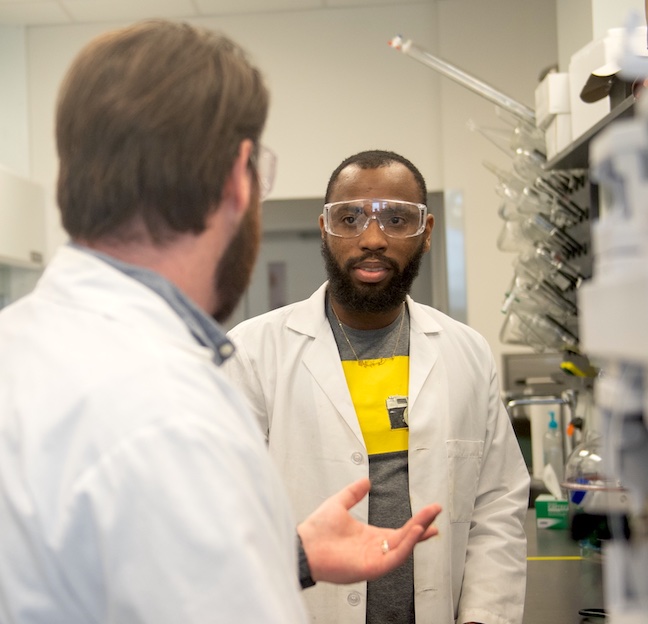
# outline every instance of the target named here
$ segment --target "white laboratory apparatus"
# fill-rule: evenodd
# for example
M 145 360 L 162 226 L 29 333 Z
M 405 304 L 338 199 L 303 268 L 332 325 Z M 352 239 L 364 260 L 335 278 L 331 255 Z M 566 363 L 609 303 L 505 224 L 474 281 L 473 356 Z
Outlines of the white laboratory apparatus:
M 595 385 L 595 397 L 599 412 L 606 471 L 623 485 L 629 496 L 626 527 L 622 516 L 613 514 L 608 519 L 612 538 L 604 546 L 605 599 L 609 623 L 614 624 L 638 624 L 648 622 L 648 391 L 648 188 L 648 90 L 638 100 L 634 119 L 615 121 L 590 144 L 590 175 L 601 186 L 602 210 L 592 230 L 594 254 L 593 276 L 579 291 L 581 347 L 600 364 L 601 373 Z M 648 78 L 648 61 L 626 51 L 618 64 L 628 80 Z

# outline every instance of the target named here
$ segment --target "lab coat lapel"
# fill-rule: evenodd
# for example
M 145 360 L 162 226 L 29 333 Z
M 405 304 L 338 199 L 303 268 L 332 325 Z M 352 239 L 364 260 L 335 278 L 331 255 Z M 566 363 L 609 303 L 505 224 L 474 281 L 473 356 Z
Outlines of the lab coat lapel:
M 409 385 L 409 412 L 414 408 L 415 404 L 439 357 L 439 351 L 433 335 L 442 331 L 442 327 L 408 296 L 407 300 L 410 316 L 410 350 Z
M 303 364 L 326 396 L 335 410 L 364 446 L 364 442 L 342 367 L 339 354 L 332 331 L 325 314 L 325 299 L 326 283 L 306 301 L 304 306 L 297 307 L 286 323 L 290 329 L 311 336 L 313 340 L 305 352 L 303 358 Z

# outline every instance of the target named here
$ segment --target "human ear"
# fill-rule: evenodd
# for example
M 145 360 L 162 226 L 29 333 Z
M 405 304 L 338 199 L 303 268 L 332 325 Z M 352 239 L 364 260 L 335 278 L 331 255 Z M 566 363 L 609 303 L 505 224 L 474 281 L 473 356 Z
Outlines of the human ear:
M 324 241 L 326 238 L 326 232 L 324 226 L 324 217 L 321 213 L 319 216 L 319 225 L 321 233 L 321 237 Z
M 239 146 L 239 150 L 226 181 L 223 193 L 223 200 L 226 200 L 236 212 L 244 213 L 247 209 L 249 205 L 251 194 L 251 188 L 253 171 L 249 168 L 249 163 L 253 147 L 253 142 L 249 139 L 244 139 Z
M 427 216 L 425 230 L 424 229 L 425 242 L 424 251 L 427 252 L 431 249 L 431 236 L 434 225 L 434 216 L 429 214 Z

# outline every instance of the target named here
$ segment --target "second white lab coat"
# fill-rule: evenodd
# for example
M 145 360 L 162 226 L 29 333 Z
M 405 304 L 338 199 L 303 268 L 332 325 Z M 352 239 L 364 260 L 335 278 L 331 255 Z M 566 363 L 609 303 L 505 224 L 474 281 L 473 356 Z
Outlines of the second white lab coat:
M 438 502 L 444 509 L 436 522 L 440 535 L 415 547 L 415 604 L 417 624 L 443 624 L 476 621 L 486 624 L 519 624 L 522 620 L 526 574 L 526 542 L 522 526 L 528 502 L 529 476 L 500 395 L 494 360 L 486 341 L 477 332 L 431 308 L 407 299 L 410 317 L 409 445 L 409 488 L 413 514 L 427 503 Z M 368 456 L 324 307 L 326 283 L 311 298 L 244 322 L 229 332 L 237 350 L 224 369 L 245 394 L 268 439 L 270 452 L 285 480 L 298 519 L 303 519 L 330 495 L 357 478 L 368 476 Z M 321 583 L 304 593 L 313 621 L 319 624 L 365 624 L 366 583 L 338 586 Z M 353 510 L 356 518 L 367 522 L 368 508 L 366 498 Z
M 306 616 L 297 579 L 294 521 L 286 496 L 255 422 L 240 397 L 214 363 L 212 349 L 197 344 L 184 321 L 156 292 L 92 255 L 66 246 L 52 259 L 34 292 L 0 312 L 0 623 L 5 624 L 244 624 L 305 622 Z

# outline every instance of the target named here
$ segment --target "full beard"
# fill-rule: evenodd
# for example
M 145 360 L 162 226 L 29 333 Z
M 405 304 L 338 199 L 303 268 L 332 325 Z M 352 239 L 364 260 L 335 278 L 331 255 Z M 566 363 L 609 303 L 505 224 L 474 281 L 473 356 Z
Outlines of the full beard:
M 394 261 L 379 254 L 368 253 L 357 258 L 349 259 L 344 268 L 340 266 L 334 257 L 326 241 L 323 239 L 321 249 L 329 282 L 329 288 L 333 298 L 350 311 L 365 313 L 383 313 L 394 309 L 401 305 L 410 291 L 414 280 L 418 275 L 424 250 L 424 240 L 401 272 Z M 379 258 L 383 262 L 388 263 L 392 270 L 392 276 L 386 284 L 355 284 L 349 276 L 353 266 L 370 258 Z
M 260 221 L 259 208 L 257 202 L 251 202 L 236 234 L 230 242 L 221 259 L 216 275 L 217 307 L 212 317 L 221 324 L 232 314 L 249 284 L 258 253 L 260 241 Z

